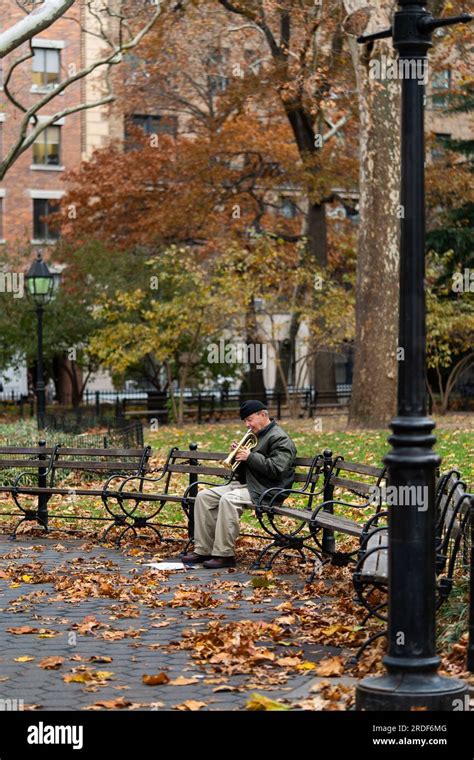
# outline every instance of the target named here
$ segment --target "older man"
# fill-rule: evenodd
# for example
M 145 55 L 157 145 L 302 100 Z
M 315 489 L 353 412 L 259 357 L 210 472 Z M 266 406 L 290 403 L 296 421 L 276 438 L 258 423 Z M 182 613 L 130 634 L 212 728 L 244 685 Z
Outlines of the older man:
M 257 504 L 264 490 L 274 487 L 290 488 L 294 478 L 294 462 L 296 454 L 296 448 L 290 437 L 271 419 L 264 404 L 256 400 L 244 402 L 240 409 L 240 416 L 247 426 L 257 437 L 257 445 L 250 451 L 243 449 L 238 452 L 235 457 L 239 464 L 229 484 L 200 491 L 195 499 L 194 512 L 195 527 L 194 534 L 194 551 L 183 556 L 183 562 L 191 564 L 203 563 L 204 568 L 215 569 L 235 566 L 235 543 L 240 531 L 240 519 L 245 505 Z

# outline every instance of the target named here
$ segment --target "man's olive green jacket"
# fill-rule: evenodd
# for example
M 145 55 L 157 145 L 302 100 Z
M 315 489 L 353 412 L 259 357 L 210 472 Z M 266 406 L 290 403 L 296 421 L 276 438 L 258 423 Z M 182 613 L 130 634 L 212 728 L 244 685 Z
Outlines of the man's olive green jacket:
M 252 449 L 246 462 L 244 472 L 238 473 L 239 479 L 242 483 L 244 478 L 253 503 L 257 504 L 262 494 L 266 489 L 275 487 L 284 488 L 291 488 L 295 474 L 294 463 L 296 455 L 296 446 L 284 430 L 277 425 L 273 420 L 269 425 L 257 434 L 257 445 Z

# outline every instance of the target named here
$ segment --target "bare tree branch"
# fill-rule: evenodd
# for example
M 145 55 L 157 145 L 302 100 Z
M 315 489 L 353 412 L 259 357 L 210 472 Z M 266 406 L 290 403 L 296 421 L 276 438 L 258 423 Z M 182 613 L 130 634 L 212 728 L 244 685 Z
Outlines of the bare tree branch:
M 0 33 L 0 59 L 40 32 L 50 26 L 59 18 L 72 6 L 75 0 L 45 0 L 41 6 L 35 9 L 12 27 Z
M 29 148 L 41 132 L 59 119 L 67 115 L 92 108 L 112 102 L 115 98 L 111 90 L 108 74 L 112 66 L 121 62 L 123 53 L 137 46 L 162 13 L 160 6 L 147 22 L 132 39 L 119 45 L 113 43 L 107 39 L 112 50 L 103 57 L 93 62 L 60 82 L 56 87 L 45 94 L 37 102 L 27 109 L 20 104 L 12 95 L 8 87 L 12 72 L 20 63 L 32 56 L 31 42 L 29 54 L 14 62 L 6 77 L 4 93 L 13 105 L 24 112 L 16 139 L 0 163 L 0 181 L 4 178 L 8 170 L 19 156 Z M 41 120 L 37 120 L 37 113 L 73 83 L 86 77 L 99 67 L 105 67 L 107 72 L 105 77 L 108 87 L 108 95 L 88 104 L 80 104 L 59 110 L 52 116 Z M 32 120 L 36 123 L 34 129 L 28 134 L 28 130 Z

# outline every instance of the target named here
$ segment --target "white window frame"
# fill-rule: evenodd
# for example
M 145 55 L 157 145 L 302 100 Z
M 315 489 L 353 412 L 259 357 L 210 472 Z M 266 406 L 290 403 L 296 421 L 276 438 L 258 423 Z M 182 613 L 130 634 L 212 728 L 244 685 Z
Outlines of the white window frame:
M 57 40 L 43 39 L 39 37 L 32 38 L 32 47 L 45 49 L 60 50 L 64 49 L 66 43 L 62 40 Z M 33 84 L 31 85 L 30 92 L 37 93 L 45 93 L 50 92 L 58 86 L 59 82 L 50 87 L 40 86 Z M 58 73 L 60 74 L 62 59 L 61 52 L 59 58 L 60 69 Z M 64 94 L 63 90 L 60 94 Z
M 41 164 L 36 164 L 32 163 L 29 168 L 34 171 L 51 171 L 56 172 L 65 170 L 65 166 L 61 164 L 57 166 L 53 165 L 50 166 Z M 48 126 L 64 126 L 65 122 L 65 117 L 64 117 L 58 119 L 53 123 Z M 50 118 L 50 117 L 40 115 L 37 117 L 39 121 L 44 121 Z M 35 122 L 31 118 L 31 123 Z M 61 134 L 61 142 L 62 140 L 62 132 Z M 62 157 L 62 150 L 61 155 Z
M 32 201 L 36 199 L 39 200 L 60 200 L 65 195 L 65 191 L 45 190 L 31 189 L 27 191 Z M 56 245 L 57 240 L 40 240 L 33 238 L 29 241 L 33 245 Z M 33 211 L 34 209 L 34 204 L 32 203 Z M 33 218 L 33 225 L 34 223 L 34 216 Z

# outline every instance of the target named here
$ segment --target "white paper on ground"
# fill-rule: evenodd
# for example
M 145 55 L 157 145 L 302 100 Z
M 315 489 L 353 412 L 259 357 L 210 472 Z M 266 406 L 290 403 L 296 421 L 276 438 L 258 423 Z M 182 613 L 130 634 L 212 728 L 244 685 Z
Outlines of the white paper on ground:
M 160 570 L 188 570 L 187 566 L 182 562 L 179 561 L 175 562 L 171 561 L 167 562 L 160 562 L 158 563 L 154 562 L 148 563 L 144 563 L 144 565 Z

